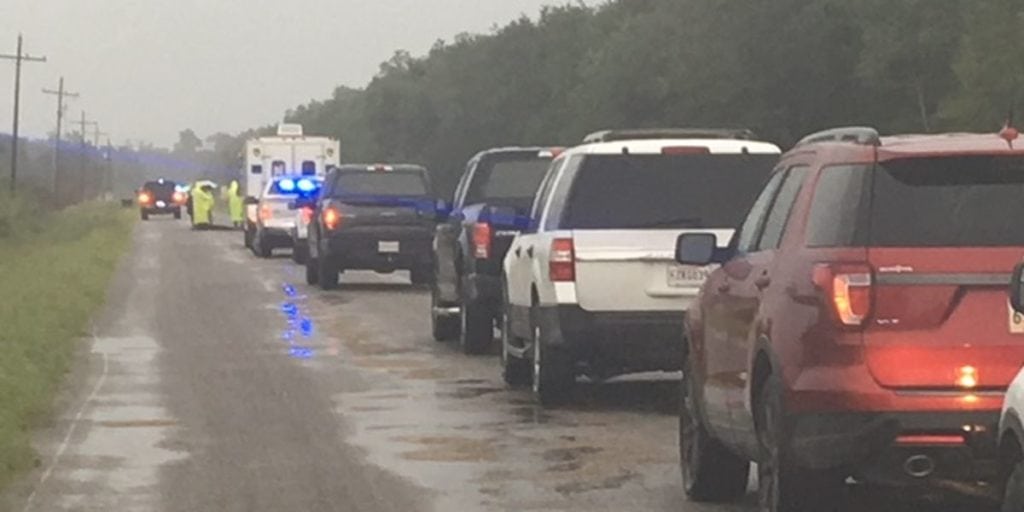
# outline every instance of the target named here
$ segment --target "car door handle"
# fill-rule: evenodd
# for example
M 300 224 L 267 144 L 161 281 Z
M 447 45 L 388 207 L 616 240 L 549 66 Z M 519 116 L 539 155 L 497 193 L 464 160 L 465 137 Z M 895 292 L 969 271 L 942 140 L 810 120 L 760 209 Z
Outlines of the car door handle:
M 533 258 L 534 256 L 534 249 L 532 245 L 531 247 L 527 248 L 527 253 L 528 257 Z
M 754 283 L 756 287 L 760 290 L 767 288 L 771 283 L 771 279 L 768 275 L 763 275 L 756 279 Z

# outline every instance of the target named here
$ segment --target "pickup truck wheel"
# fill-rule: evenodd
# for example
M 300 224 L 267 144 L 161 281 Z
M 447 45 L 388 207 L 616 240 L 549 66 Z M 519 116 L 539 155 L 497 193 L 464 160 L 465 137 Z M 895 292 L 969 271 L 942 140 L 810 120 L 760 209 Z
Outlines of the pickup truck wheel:
M 460 318 L 448 315 L 439 315 L 437 309 L 442 306 L 438 301 L 436 288 L 432 287 L 431 300 L 431 310 L 432 332 L 434 340 L 438 342 L 445 342 L 454 340 L 460 336 Z
M 243 230 L 243 234 L 244 246 L 249 249 L 252 249 L 253 241 L 253 234 L 251 229 L 247 222 Z
M 766 512 L 835 512 L 839 510 L 846 490 L 845 477 L 834 471 L 812 471 L 798 468 L 789 460 L 788 431 L 782 399 L 782 388 L 777 376 L 768 377 L 761 390 L 756 422 L 757 434 L 762 453 L 758 462 L 758 496 L 759 510 Z
M 509 351 L 514 334 L 512 333 L 507 308 L 503 308 L 501 333 L 502 345 L 502 354 L 503 376 L 505 383 L 511 387 L 524 387 L 531 384 L 532 374 L 532 368 L 528 359 L 512 356 Z
M 179 209 L 178 209 L 174 211 L 174 219 L 179 220 L 181 220 L 182 216 L 181 210 Z
M 482 354 L 490 347 L 494 340 L 494 324 L 492 312 L 483 305 L 466 300 L 461 307 L 461 333 L 460 344 L 464 354 Z
M 322 257 L 317 259 L 317 266 L 318 282 L 321 289 L 326 290 L 333 290 L 338 288 L 340 281 L 339 270 L 337 266 L 327 258 Z
M 729 502 L 737 500 L 746 493 L 750 465 L 749 461 L 736 456 L 710 435 L 699 418 L 695 402 L 697 394 L 695 383 L 692 378 L 691 365 L 687 365 L 682 381 L 682 386 L 679 413 L 679 441 L 682 478 L 686 494 L 692 500 L 699 502 Z
M 309 251 L 308 246 L 303 242 L 293 242 L 292 257 L 293 262 L 297 264 L 301 265 L 305 264 L 309 257 L 308 252 Z
M 532 387 L 535 398 L 542 406 L 551 406 L 563 404 L 567 402 L 575 385 L 575 373 L 570 359 L 544 345 L 542 328 L 538 325 L 534 325 L 533 330 Z
M 305 265 L 305 271 L 306 283 L 311 286 L 319 284 L 318 264 L 317 260 L 311 258 L 307 258 Z
M 141 211 L 140 214 L 141 220 L 146 221 L 150 220 L 149 219 L 149 215 L 147 212 L 143 211 Z

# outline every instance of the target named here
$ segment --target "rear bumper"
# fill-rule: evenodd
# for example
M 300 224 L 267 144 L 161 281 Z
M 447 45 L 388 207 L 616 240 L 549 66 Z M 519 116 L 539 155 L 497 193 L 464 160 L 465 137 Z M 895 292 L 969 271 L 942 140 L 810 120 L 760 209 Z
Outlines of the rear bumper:
M 344 269 L 387 270 L 421 268 L 431 268 L 432 260 L 433 229 L 426 228 L 396 227 L 362 228 L 339 231 L 331 235 L 320 249 L 320 257 L 328 258 Z M 399 247 L 397 252 L 381 251 L 381 242 L 397 242 Z
M 865 412 L 801 414 L 792 417 L 792 451 L 796 464 L 810 469 L 849 468 L 860 479 L 871 483 L 925 485 L 938 481 L 976 482 L 996 480 L 998 473 L 996 432 L 998 427 L 999 410 L 986 411 L 912 412 L 870 413 Z M 909 475 L 908 462 L 912 458 L 926 458 L 934 467 L 933 473 L 915 476 Z M 925 435 L 964 439 L 962 443 L 928 442 L 928 438 L 914 437 L 898 443 L 901 436 L 921 436 Z
M 590 312 L 574 305 L 540 307 L 537 315 L 546 337 L 542 341 L 547 346 L 564 353 L 571 358 L 587 367 L 587 372 L 596 376 L 612 376 L 620 374 L 649 371 L 677 371 L 681 369 L 683 354 L 683 312 Z
M 261 242 L 272 247 L 292 247 L 292 239 L 290 231 L 287 229 L 275 227 L 261 226 L 258 229 Z
M 171 204 L 163 207 L 150 206 L 140 207 L 140 210 L 148 214 L 170 214 L 177 213 L 181 211 L 181 205 Z

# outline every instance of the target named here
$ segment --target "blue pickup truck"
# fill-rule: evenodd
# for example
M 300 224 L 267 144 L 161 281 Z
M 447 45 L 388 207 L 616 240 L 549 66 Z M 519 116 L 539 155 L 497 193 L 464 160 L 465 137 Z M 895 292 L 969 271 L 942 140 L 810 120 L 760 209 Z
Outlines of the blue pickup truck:
M 494 341 L 493 333 L 503 297 L 501 284 L 502 262 L 514 238 L 528 224 L 528 214 L 535 194 L 553 159 L 561 150 L 557 148 L 534 147 L 495 148 L 481 152 L 471 159 L 456 189 L 450 215 L 438 224 L 433 243 L 434 276 L 432 290 L 431 312 L 433 336 L 438 341 L 459 340 L 462 351 L 468 354 L 484 353 Z

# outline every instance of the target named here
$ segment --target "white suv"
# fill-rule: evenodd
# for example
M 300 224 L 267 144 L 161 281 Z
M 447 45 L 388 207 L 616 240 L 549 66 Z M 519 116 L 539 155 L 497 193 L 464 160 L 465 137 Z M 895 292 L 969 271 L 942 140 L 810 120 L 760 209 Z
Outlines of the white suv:
M 621 374 L 651 371 L 676 371 L 681 368 L 683 311 L 695 297 L 711 269 L 676 265 L 673 254 L 678 235 L 694 231 L 715 233 L 719 240 L 727 241 L 753 201 L 781 152 L 775 144 L 754 141 L 749 131 L 682 129 L 602 132 L 589 136 L 583 145 L 564 152 L 553 163 L 533 202 L 529 228 L 514 241 L 504 261 L 505 308 L 502 331 L 505 380 L 512 385 L 531 385 L 542 405 L 565 400 L 578 374 L 600 381 Z

